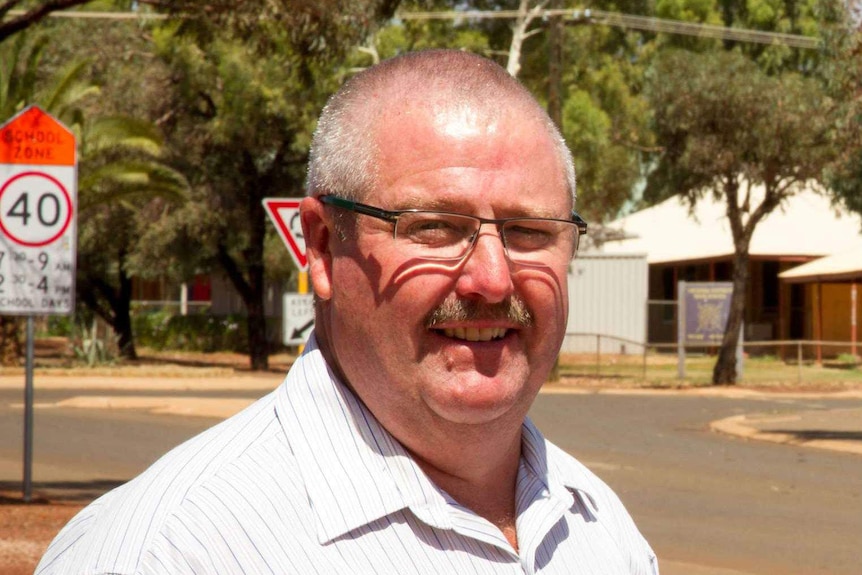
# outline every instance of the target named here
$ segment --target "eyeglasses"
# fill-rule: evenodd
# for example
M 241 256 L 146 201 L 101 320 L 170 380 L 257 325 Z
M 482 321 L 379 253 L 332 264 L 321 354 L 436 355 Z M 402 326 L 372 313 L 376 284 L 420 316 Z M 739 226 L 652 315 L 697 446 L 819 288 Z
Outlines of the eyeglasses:
M 545 265 L 571 259 L 577 250 L 580 236 L 587 234 L 587 224 L 576 212 L 572 211 L 570 220 L 547 218 L 525 217 L 490 219 L 457 213 L 416 209 L 404 210 L 387 210 L 325 194 L 318 199 L 325 204 L 389 222 L 394 225 L 393 237 L 405 255 L 425 260 L 448 261 L 461 260 L 471 252 L 477 241 L 482 224 L 491 224 L 496 226 L 510 262 L 532 265 Z

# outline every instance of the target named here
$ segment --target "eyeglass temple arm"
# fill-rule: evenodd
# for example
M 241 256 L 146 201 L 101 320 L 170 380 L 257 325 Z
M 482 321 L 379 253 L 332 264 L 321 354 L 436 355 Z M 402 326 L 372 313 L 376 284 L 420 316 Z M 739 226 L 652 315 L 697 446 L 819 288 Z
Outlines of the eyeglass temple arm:
M 587 230 L 588 224 L 578 213 L 573 210 L 571 214 L 571 218 L 573 222 L 577 225 L 580 235 L 587 235 Z
M 389 211 L 353 201 L 330 195 L 319 196 L 319 200 L 326 204 L 328 204 L 361 214 L 392 222 L 397 216 L 394 212 Z

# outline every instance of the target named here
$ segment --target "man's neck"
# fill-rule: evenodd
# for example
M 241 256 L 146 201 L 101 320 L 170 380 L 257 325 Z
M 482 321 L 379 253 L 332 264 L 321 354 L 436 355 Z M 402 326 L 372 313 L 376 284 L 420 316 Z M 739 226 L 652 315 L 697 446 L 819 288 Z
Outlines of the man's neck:
M 464 438 L 455 457 L 449 457 L 444 460 L 430 461 L 413 452 L 416 462 L 434 483 L 459 503 L 498 527 L 517 552 L 518 546 L 516 527 L 516 491 L 517 477 L 520 461 L 520 433 L 517 438 L 505 443 L 484 441 L 472 447 L 470 439 Z

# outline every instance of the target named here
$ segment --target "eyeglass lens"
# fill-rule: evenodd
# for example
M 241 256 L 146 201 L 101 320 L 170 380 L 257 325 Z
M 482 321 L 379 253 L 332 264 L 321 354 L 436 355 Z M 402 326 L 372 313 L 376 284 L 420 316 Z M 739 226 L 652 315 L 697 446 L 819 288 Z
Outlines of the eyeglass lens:
M 401 214 L 397 217 L 394 235 L 403 250 L 409 251 L 414 257 L 437 260 L 455 260 L 464 257 L 476 242 L 482 221 L 471 216 L 432 212 L 411 212 Z M 498 227 L 509 258 L 512 262 L 527 263 L 544 263 L 570 258 L 574 255 L 578 241 L 578 229 L 575 223 L 535 218 L 521 218 L 506 221 Z

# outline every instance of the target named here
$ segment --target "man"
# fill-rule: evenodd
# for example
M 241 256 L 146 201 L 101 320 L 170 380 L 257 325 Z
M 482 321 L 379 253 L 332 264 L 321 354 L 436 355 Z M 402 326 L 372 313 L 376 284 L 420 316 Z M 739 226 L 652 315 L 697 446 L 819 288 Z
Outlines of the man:
M 656 558 L 613 492 L 580 464 L 545 440 L 525 415 L 554 363 L 565 331 L 567 312 L 566 272 L 586 225 L 572 212 L 575 184 L 571 157 L 556 128 L 529 94 L 498 65 L 474 55 L 456 51 L 427 51 L 391 59 L 354 77 L 327 105 L 314 136 L 309 173 L 309 195 L 300 206 L 316 308 L 315 332 L 280 388 L 240 414 L 172 451 L 138 478 L 98 500 L 71 521 L 46 553 L 36 573 L 500 573 L 657 574 Z

